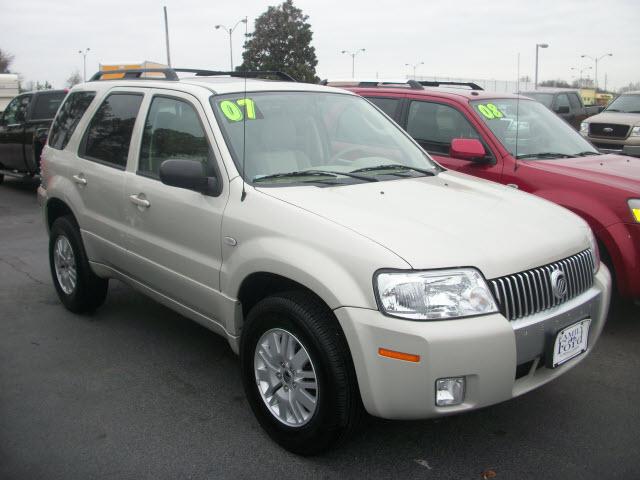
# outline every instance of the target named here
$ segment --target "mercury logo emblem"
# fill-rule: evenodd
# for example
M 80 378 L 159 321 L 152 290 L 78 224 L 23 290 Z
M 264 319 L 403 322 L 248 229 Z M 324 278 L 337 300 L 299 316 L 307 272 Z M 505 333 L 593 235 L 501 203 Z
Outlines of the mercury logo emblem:
M 565 297 L 567 293 L 567 282 L 564 271 L 557 269 L 551 273 L 551 284 L 554 295 L 557 299 L 561 299 Z
M 606 133 L 611 133 L 613 132 L 613 128 L 609 127 L 605 127 L 604 129 L 603 127 L 603 131 Z

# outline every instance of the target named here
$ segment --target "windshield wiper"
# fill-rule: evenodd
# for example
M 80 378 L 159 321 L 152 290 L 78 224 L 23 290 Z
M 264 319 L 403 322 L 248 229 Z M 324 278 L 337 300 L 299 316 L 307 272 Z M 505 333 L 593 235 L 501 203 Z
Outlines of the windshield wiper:
M 539 158 L 545 159 L 560 158 L 574 158 L 574 155 L 552 152 L 542 152 L 540 153 L 536 153 L 520 155 L 516 155 L 516 159 Z
M 259 182 L 267 180 L 282 178 L 294 177 L 317 176 L 330 177 L 335 178 L 339 175 L 341 175 L 369 182 L 374 182 L 379 180 L 377 179 L 361 175 L 355 175 L 351 173 L 319 170 L 304 170 L 300 171 L 296 171 L 285 173 L 279 173 L 262 176 L 253 177 L 253 182 Z
M 371 167 L 367 167 L 354 170 L 350 173 L 367 172 L 373 172 L 383 170 L 399 169 L 404 170 L 411 170 L 430 176 L 434 176 L 436 172 L 429 170 L 413 167 L 408 166 L 400 164 L 385 164 Z
M 601 153 L 600 152 L 588 151 L 585 151 L 577 153 L 574 155 L 579 157 L 595 155 L 601 155 Z
M 611 112 L 620 112 L 620 110 L 618 109 L 613 109 L 610 108 L 606 109 L 606 111 Z

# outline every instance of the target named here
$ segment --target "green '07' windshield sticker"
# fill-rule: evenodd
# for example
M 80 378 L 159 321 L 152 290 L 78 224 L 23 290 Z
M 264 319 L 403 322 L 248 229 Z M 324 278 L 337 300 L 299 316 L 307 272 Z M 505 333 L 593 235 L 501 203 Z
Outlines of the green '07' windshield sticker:
M 257 118 L 261 118 L 257 115 L 257 111 L 255 103 L 251 98 L 242 98 L 235 100 L 224 100 L 218 103 L 218 107 L 228 121 L 233 122 L 243 121 L 245 113 L 247 120 L 254 120 Z
M 501 119 L 504 115 L 498 108 L 498 107 L 492 103 L 487 104 L 479 104 L 477 107 L 478 111 L 487 119 Z

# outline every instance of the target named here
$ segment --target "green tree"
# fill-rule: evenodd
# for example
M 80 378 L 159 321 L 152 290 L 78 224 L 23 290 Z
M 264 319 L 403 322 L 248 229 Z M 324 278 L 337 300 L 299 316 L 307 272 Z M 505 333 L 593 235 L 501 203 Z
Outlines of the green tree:
M 237 70 L 273 70 L 285 72 L 299 81 L 313 83 L 319 80 L 316 74 L 315 68 L 317 64 L 315 49 L 311 44 L 313 33 L 310 25 L 307 21 L 308 16 L 303 14 L 301 9 L 294 6 L 292 0 L 287 0 L 280 5 L 271 7 L 256 19 L 253 33 L 249 34 L 244 46 L 243 63 Z
M 11 73 L 9 69 L 10 66 L 14 59 L 14 57 L 7 52 L 0 49 L 0 73 Z

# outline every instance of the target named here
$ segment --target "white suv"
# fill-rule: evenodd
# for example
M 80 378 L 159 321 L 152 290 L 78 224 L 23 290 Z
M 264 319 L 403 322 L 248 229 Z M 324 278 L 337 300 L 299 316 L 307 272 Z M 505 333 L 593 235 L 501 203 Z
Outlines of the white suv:
M 383 113 L 366 100 L 343 90 L 299 83 L 240 78 L 203 71 L 189 78 L 179 78 L 174 70 L 151 72 L 161 78 L 143 78 L 144 71 L 128 72 L 123 80 L 104 80 L 100 77 L 71 89 L 54 122 L 42 159 L 43 184 L 38 191 L 50 237 L 49 251 L 53 283 L 62 302 L 71 312 L 91 312 L 104 302 L 109 278 L 120 279 L 187 317 L 226 337 L 239 358 L 249 405 L 268 434 L 287 449 L 300 454 L 314 454 L 347 437 L 363 412 L 390 419 L 421 419 L 463 412 L 506 400 L 544 384 L 575 366 L 594 347 L 604 325 L 610 294 L 610 274 L 599 261 L 596 244 L 586 223 L 569 211 L 513 189 L 443 169 Z

